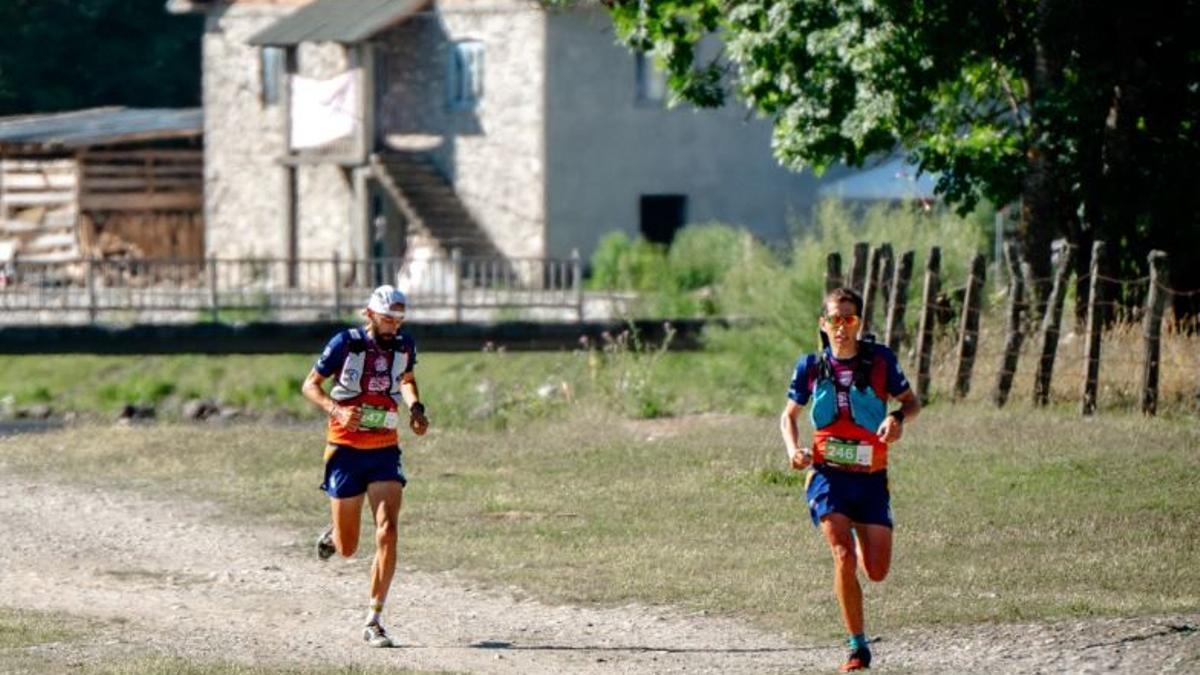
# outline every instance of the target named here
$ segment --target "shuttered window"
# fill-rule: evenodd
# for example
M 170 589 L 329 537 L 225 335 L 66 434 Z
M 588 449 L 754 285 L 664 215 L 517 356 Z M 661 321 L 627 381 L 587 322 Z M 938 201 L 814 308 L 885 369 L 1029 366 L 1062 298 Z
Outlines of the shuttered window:
M 483 95 L 484 52 L 483 43 L 478 41 L 463 41 L 454 43 L 449 63 L 448 84 L 448 103 L 452 110 L 470 110 L 475 108 Z

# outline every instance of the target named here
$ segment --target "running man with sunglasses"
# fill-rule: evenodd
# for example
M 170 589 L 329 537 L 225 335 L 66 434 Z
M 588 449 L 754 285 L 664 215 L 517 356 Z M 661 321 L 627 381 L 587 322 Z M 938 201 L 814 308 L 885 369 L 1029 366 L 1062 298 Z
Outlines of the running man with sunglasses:
M 371 568 L 369 608 L 362 634 L 364 641 L 372 647 L 391 647 L 395 644 L 381 625 L 381 614 L 395 571 L 397 552 L 397 522 L 406 482 L 398 440 L 401 403 L 408 414 L 408 426 L 418 436 L 425 434 L 429 426 L 413 372 L 416 361 L 415 341 L 400 329 L 406 309 L 406 295 L 388 284 L 374 290 L 365 309 L 366 327 L 341 331 L 330 340 L 302 386 L 302 394 L 329 415 L 323 489 L 330 498 L 332 524 L 317 541 L 317 555 L 326 560 L 336 552 L 345 557 L 352 556 L 358 547 L 362 506 L 367 500 L 374 520 L 376 551 Z M 335 380 L 328 395 L 322 385 L 328 377 Z
M 882 581 L 888 574 L 891 558 L 893 525 L 886 468 L 889 445 L 901 439 L 904 427 L 918 415 L 921 407 L 893 353 L 889 348 L 859 338 L 863 300 L 852 290 L 842 288 L 827 294 L 819 324 L 825 348 L 818 354 L 809 354 L 797 362 L 780 425 L 785 447 L 795 470 L 807 470 L 806 495 L 812 521 L 821 531 L 834 557 L 834 588 L 849 637 L 850 654 L 841 672 L 870 668 L 871 654 L 865 632 L 862 589 L 858 577 L 858 566 L 871 581 Z M 810 417 L 815 431 L 811 448 L 801 446 L 798 420 L 803 406 L 810 403 Z M 901 407 L 888 413 L 886 405 L 890 397 L 896 399 Z

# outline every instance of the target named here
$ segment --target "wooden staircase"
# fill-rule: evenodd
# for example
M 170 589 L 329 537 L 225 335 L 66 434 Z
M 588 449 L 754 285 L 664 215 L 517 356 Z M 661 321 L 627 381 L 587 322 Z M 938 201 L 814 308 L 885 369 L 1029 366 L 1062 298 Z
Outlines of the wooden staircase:
M 371 161 L 376 177 L 408 221 L 410 251 L 414 248 L 426 248 L 444 254 L 458 248 L 464 257 L 499 258 L 504 257 L 492 240 L 466 208 L 450 183 L 425 152 L 405 151 L 372 155 Z

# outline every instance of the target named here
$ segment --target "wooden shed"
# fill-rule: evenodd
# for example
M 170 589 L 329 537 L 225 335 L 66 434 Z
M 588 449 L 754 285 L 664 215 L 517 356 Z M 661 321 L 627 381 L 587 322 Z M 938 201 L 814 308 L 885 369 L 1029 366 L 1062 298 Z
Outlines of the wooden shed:
M 110 107 L 71 112 L 0 118 L 0 263 L 13 261 L 54 263 L 82 259 L 198 259 L 204 257 L 202 114 L 201 109 L 137 109 Z

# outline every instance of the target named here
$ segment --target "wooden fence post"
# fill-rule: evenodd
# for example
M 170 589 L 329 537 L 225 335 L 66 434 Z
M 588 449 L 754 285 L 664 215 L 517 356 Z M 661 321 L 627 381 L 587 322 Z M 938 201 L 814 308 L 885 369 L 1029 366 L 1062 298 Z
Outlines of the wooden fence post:
M 892 247 L 890 243 L 885 243 L 880 246 L 882 260 L 880 270 L 879 285 L 880 293 L 880 304 L 883 308 L 885 327 L 886 328 L 887 315 L 891 306 L 892 290 L 894 285 L 895 263 Z
M 217 268 L 217 259 L 215 255 L 210 255 L 208 259 L 208 285 L 209 305 L 211 313 L 211 319 L 214 323 L 219 321 L 218 273 Z
M 873 316 L 875 308 L 875 297 L 880 285 L 881 272 L 885 253 L 885 249 L 890 252 L 890 244 L 881 244 L 870 252 L 870 262 L 862 293 L 863 304 L 860 330 L 860 334 L 867 334 L 871 329 L 873 322 Z
M 1040 333 L 1041 343 L 1041 353 L 1035 378 L 1034 405 L 1044 406 L 1048 403 L 1053 370 L 1061 324 L 1063 305 L 1074 246 L 1063 242 L 1060 249 L 1058 264 L 1056 268 L 1049 303 L 1042 318 Z
M 1144 317 L 1144 343 L 1145 347 L 1142 383 L 1142 412 L 1147 415 L 1155 415 L 1157 407 L 1161 325 L 1167 295 L 1161 285 L 1167 277 L 1168 268 L 1167 253 L 1155 249 L 1149 255 L 1150 278 Z
M 958 348 L 958 364 L 956 373 L 955 396 L 960 399 L 965 398 L 969 391 L 974 358 L 977 349 L 979 318 L 982 301 L 982 295 L 986 272 L 986 258 L 982 255 L 977 254 L 972 261 L 971 272 L 967 285 L 960 322 L 960 330 Z
M 1018 364 L 1020 350 L 1024 335 L 1024 315 L 1027 311 L 1025 280 L 1021 270 L 1021 261 L 1018 248 L 1015 242 L 1010 241 L 1005 244 L 1004 254 L 1009 274 L 1009 298 L 1005 345 L 993 400 L 997 407 L 1003 407 L 1007 401 Z
M 915 255 L 913 250 L 909 250 L 902 254 L 900 262 L 895 271 L 895 276 L 891 287 L 890 300 L 887 312 L 885 342 L 894 352 L 899 350 L 901 340 L 905 337 L 904 322 L 904 317 L 906 310 L 908 289 L 910 284 Z
M 930 366 L 934 337 L 935 309 L 936 299 L 940 289 L 940 247 L 934 246 L 930 250 L 925 270 L 921 317 L 919 323 L 917 343 L 917 386 L 916 391 L 922 404 L 928 403 L 929 398 Z
M 571 256 L 571 286 L 577 322 L 582 322 L 584 317 L 583 284 L 582 286 L 582 266 L 581 257 L 578 249 L 572 249 Z
M 867 261 L 869 246 L 866 242 L 857 242 L 853 248 L 853 254 L 849 270 L 849 279 L 851 289 L 860 294 L 864 292 L 864 278 L 867 272 Z
M 1104 304 L 1100 295 L 1103 288 L 1100 278 L 1105 252 L 1105 242 L 1097 240 L 1093 242 L 1089 274 L 1089 288 L 1086 321 L 1086 330 L 1087 340 L 1085 348 L 1084 369 L 1084 380 L 1081 407 L 1081 415 L 1088 416 L 1094 414 L 1097 403 L 1102 331 L 1104 322 L 1103 313 Z
M 832 252 L 827 255 L 826 262 L 825 289 L 826 294 L 842 286 L 843 282 L 841 271 L 841 257 L 839 252 Z

